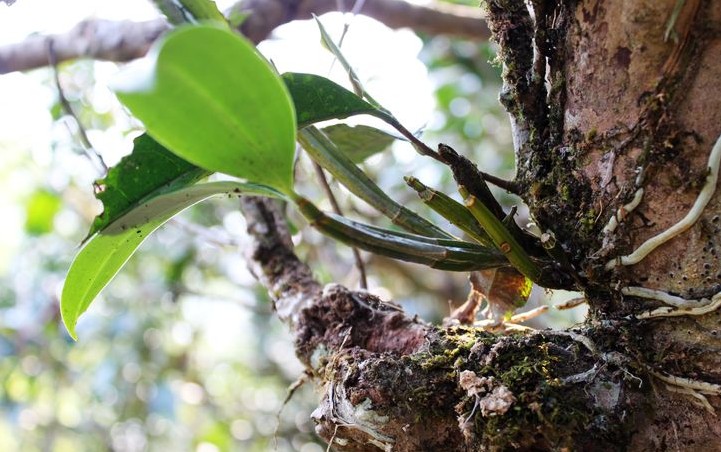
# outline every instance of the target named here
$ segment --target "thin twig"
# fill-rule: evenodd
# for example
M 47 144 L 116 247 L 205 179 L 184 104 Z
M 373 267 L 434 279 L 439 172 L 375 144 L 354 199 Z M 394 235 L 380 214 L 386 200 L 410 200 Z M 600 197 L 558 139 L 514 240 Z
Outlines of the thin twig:
M 521 195 L 521 191 L 517 184 L 512 181 L 509 181 L 482 171 L 480 171 L 484 179 L 488 182 L 500 188 L 505 190 L 510 193 L 519 196 Z
M 391 125 L 407 139 L 412 143 L 417 151 L 422 155 L 428 156 L 442 163 L 445 163 L 444 159 L 435 151 L 419 139 L 398 121 L 394 119 L 387 122 Z
M 65 113 L 72 117 L 78 128 L 78 134 L 83 145 L 83 151 L 90 161 L 95 165 L 99 166 L 99 171 L 106 175 L 108 168 L 102 157 L 96 150 L 90 141 L 82 124 L 66 97 L 60 81 L 56 54 L 54 48 L 54 42 L 51 38 L 47 43 L 47 51 L 48 61 L 52 69 L 54 80 L 58 93 L 60 103 Z
M 53 35 L 33 35 L 20 42 L 0 46 L 0 74 L 16 71 L 23 71 L 47 66 L 46 43 L 49 39 L 55 40 L 58 62 L 80 58 L 113 61 L 127 61 L 142 57 L 157 38 L 170 27 L 164 19 L 139 22 L 90 19 L 82 22 L 67 32 Z M 454 35 L 476 40 L 487 40 L 491 34 L 479 8 L 472 6 L 437 4 L 426 6 L 415 5 L 399 0 L 366 0 L 362 6 L 361 14 L 374 18 L 394 29 L 408 28 L 431 35 Z M 240 27 L 242 32 L 255 43 L 267 38 L 274 28 L 293 20 L 311 18 L 311 12 L 318 15 L 337 10 L 336 0 L 305 0 L 297 1 L 271 0 L 246 0 L 233 7 L 233 11 L 241 11 L 250 14 Z
M 322 187 L 328 198 L 335 213 L 342 216 L 342 211 L 334 195 L 328 182 L 322 167 L 313 161 L 313 165 Z M 358 249 L 354 247 L 351 247 L 354 256 L 355 264 L 360 274 L 359 279 L 359 284 L 362 289 L 368 289 L 367 280 L 367 276 L 365 266 L 360 253 Z

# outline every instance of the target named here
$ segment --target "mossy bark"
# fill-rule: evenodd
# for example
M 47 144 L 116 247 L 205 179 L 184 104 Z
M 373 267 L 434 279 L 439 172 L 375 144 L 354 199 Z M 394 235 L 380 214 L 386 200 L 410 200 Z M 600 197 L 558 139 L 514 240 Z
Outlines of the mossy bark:
M 319 434 L 337 450 L 450 451 L 518 450 L 721 450 L 721 422 L 712 411 L 721 407 L 717 396 L 700 394 L 658 378 L 670 376 L 721 384 L 721 314 L 637 320 L 634 315 L 659 304 L 622 295 L 622 287 L 637 286 L 661 290 L 687 298 L 709 297 L 721 290 L 721 196 L 716 193 L 701 217 L 689 230 L 661 246 L 638 264 L 606 270 L 607 263 L 676 223 L 692 206 L 705 180 L 710 149 L 721 131 L 721 3 L 696 0 L 614 0 L 554 1 L 488 0 L 489 25 L 499 43 L 506 84 L 500 98 L 511 115 L 518 163 L 517 183 L 539 226 L 554 233 L 560 252 L 569 258 L 571 273 L 562 284 L 585 292 L 592 311 L 586 324 L 577 330 L 500 336 L 464 327 L 440 328 L 406 316 L 399 307 L 335 285 L 321 289 L 295 257 L 284 252 L 283 238 L 274 241 L 272 231 L 284 228 L 269 207 L 246 205 L 246 209 L 266 209 L 248 224 L 273 223 L 253 234 L 258 240 L 253 256 L 256 272 L 273 290 L 280 316 L 293 326 L 298 354 L 325 395 L 315 415 Z M 645 191 L 640 203 L 612 233 L 603 232 L 606 224 L 641 188 Z

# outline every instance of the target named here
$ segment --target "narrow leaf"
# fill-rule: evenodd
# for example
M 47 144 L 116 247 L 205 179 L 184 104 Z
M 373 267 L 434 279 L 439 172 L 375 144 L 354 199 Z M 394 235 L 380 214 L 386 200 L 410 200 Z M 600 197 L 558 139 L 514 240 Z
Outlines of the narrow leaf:
M 212 182 L 178 189 L 147 200 L 106 227 L 87 242 L 75 258 L 68 273 L 61 296 L 61 312 L 64 324 L 72 337 L 77 340 L 75 328 L 79 316 L 86 311 L 93 300 L 117 273 L 141 244 L 150 234 L 176 214 L 196 203 L 215 195 L 223 194 L 233 196 L 248 194 L 277 197 L 282 197 L 280 193 L 271 188 L 259 185 L 234 182 Z
M 508 262 L 502 254 L 496 250 L 471 243 L 454 240 L 433 238 L 407 233 L 389 230 L 357 222 L 332 214 L 323 213 L 309 201 L 303 198 L 296 198 L 294 201 L 301 212 L 317 230 L 350 246 L 357 247 L 373 253 L 405 261 L 423 264 L 433 268 L 454 271 L 468 271 L 506 266 Z
M 106 177 L 96 182 L 97 198 L 103 203 L 104 211 L 96 217 L 88 234 L 89 237 L 106 227 L 128 211 L 136 207 L 143 199 L 160 194 L 165 191 L 171 191 L 184 186 L 192 185 L 200 179 L 209 175 L 209 171 L 200 168 L 182 159 L 169 151 L 148 135 L 144 134 L 135 139 L 132 153 L 122 159 L 117 165 L 110 169 Z
M 152 0 L 156 6 L 166 17 L 171 24 L 177 25 L 202 21 L 211 21 L 221 25 L 227 25 L 226 19 L 218 9 L 214 1 L 210 0 Z
M 313 15 L 314 20 L 315 20 L 320 32 L 323 45 L 331 52 L 340 63 L 347 73 L 356 94 L 361 97 L 365 97 L 367 93 L 361 83 L 359 78 L 352 67 L 339 48 L 335 43 L 317 16 Z
M 360 79 L 339 47 L 335 43 L 317 16 L 313 15 L 314 18 L 321 34 L 322 41 L 325 46 L 336 58 L 341 64 L 347 73 L 356 94 L 368 101 L 372 105 L 384 113 L 389 117 L 392 117 L 391 113 L 372 97 L 363 86 Z
M 145 125 L 150 135 L 163 145 L 184 159 L 209 171 L 220 172 L 273 187 L 286 193 L 292 193 L 292 169 L 295 146 L 295 118 L 292 102 L 283 83 L 250 42 L 231 31 L 210 26 L 183 26 L 169 33 L 144 61 L 144 66 L 127 71 L 115 86 L 119 98 Z
M 335 124 L 321 129 L 324 134 L 335 144 L 339 151 L 346 155 L 353 163 L 360 163 L 371 156 L 384 151 L 392 144 L 396 137 L 376 128 L 363 125 L 351 126 L 344 124 Z
M 396 224 L 411 232 L 432 237 L 452 238 L 452 236 L 417 214 L 395 202 L 346 156 L 338 150 L 334 144 L 319 130 L 313 125 L 299 131 L 298 140 L 314 161 L 327 170 L 341 183 L 355 195 L 362 199 L 382 213 Z

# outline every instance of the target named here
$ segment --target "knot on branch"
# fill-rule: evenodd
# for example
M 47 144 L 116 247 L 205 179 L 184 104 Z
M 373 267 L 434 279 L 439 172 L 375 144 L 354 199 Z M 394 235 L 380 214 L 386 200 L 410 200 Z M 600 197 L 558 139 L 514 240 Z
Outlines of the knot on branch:
M 302 311 L 296 338 L 296 346 L 300 358 L 313 369 L 317 370 L 319 364 L 314 357 L 321 348 L 330 353 L 339 353 L 343 349 L 356 348 L 373 353 L 396 353 L 402 355 L 415 353 L 423 346 L 429 326 L 417 319 L 406 316 L 399 306 L 385 301 L 365 291 L 352 291 L 338 284 L 330 284 L 325 287 L 319 300 Z

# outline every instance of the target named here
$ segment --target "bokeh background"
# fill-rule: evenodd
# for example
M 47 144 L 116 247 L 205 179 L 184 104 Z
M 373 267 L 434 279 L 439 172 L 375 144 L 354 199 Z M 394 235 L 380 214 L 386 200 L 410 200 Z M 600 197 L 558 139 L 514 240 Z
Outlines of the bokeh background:
M 100 206 L 93 196 L 92 181 L 102 176 L 82 142 L 81 131 L 110 166 L 129 152 L 141 128 L 119 104 L 107 86 L 120 66 L 105 62 L 78 61 L 59 65 L 57 79 L 78 120 L 64 112 L 52 68 L 0 76 L 0 451 L 134 451 L 151 450 L 320 452 L 326 448 L 315 436 L 310 416 L 320 393 L 307 383 L 284 405 L 289 386 L 302 375 L 287 328 L 274 317 L 268 295 L 255 284 L 239 251 L 245 241 L 245 223 L 235 200 L 214 200 L 192 208 L 151 236 L 79 322 L 77 344 L 70 339 L 59 321 L 58 298 L 67 269 Z M 342 47 L 371 93 L 411 130 L 423 130 L 423 140 L 433 146 L 442 141 L 475 160 L 485 171 L 511 179 L 514 165 L 509 124 L 497 100 L 501 75 L 493 44 L 418 35 L 409 30 L 394 31 L 371 19 L 334 13 L 320 17 L 336 40 L 346 25 L 350 26 Z M 149 1 L 72 0 L 18 0 L 11 8 L 0 2 L 0 45 L 20 41 L 31 33 L 64 32 L 82 19 L 147 20 L 159 15 Z M 441 272 L 364 254 L 371 292 L 394 301 L 428 321 L 439 322 L 449 311 L 449 302 L 460 305 L 469 290 L 464 275 Z M 364 162 L 362 166 L 392 197 L 448 227 L 452 227 L 424 207 L 402 181 L 403 175 L 414 175 L 427 184 L 454 194 L 451 174 L 440 165 L 418 156 L 406 143 L 398 142 Z M 313 72 L 347 85 L 345 73 L 322 46 L 316 24 L 308 21 L 284 25 L 259 48 L 282 71 Z M 357 288 L 359 279 L 349 248 L 330 242 L 305 226 L 301 218 L 289 210 L 299 252 L 322 282 L 338 282 Z M 297 175 L 300 191 L 330 209 L 307 158 L 300 154 Z M 386 220 L 330 181 L 347 215 L 384 225 Z M 564 327 L 583 320 L 584 308 L 562 313 L 553 310 L 535 322 L 536 327 Z M 529 306 L 558 302 L 576 295 L 535 290 Z M 519 224 L 530 221 L 518 199 L 496 190 L 505 207 L 520 204 Z M 383 127 L 364 117 L 352 121 Z M 234 2 L 217 1 L 222 11 Z

